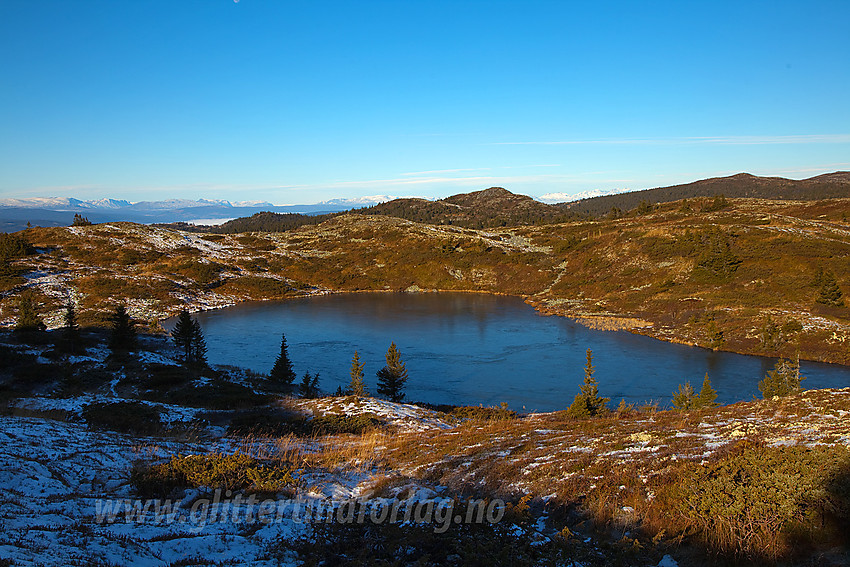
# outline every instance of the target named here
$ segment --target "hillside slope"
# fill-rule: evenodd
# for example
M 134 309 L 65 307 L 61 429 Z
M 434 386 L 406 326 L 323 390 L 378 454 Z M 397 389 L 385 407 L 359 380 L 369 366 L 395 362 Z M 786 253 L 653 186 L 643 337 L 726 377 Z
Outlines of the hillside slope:
M 731 176 L 707 179 L 685 184 L 589 198 L 559 205 L 570 211 L 598 216 L 605 214 L 615 207 L 623 211 L 634 209 L 643 201 L 655 204 L 699 197 L 709 197 L 717 195 L 724 195 L 728 198 L 752 198 L 774 200 L 814 200 L 850 197 L 850 172 L 842 171 L 822 175 L 802 180 L 794 180 L 777 177 L 760 177 L 742 173 Z
M 559 218 L 565 218 L 564 212 L 557 207 L 542 203 L 524 195 L 515 194 L 501 187 L 492 187 L 484 190 L 455 195 L 436 201 L 430 201 L 423 199 L 398 199 L 371 207 L 352 211 L 360 214 L 392 216 L 418 222 L 453 225 L 470 228 L 481 228 L 524 225 L 553 221 Z
M 203 235 L 124 223 L 68 228 L 32 229 L 24 233 L 40 252 L 14 261 L 10 266 L 21 274 L 4 276 L 0 318 L 7 326 L 15 321 L 19 291 L 32 288 L 50 325 L 58 325 L 69 294 L 78 299 L 83 320 L 100 321 L 110 305 L 123 300 L 140 319 L 154 322 L 189 304 L 194 310 L 222 306 L 249 299 L 272 299 L 330 291 L 389 290 L 436 290 L 477 291 L 518 295 L 545 312 L 573 317 L 598 329 L 628 329 L 666 340 L 739 352 L 850 364 L 850 308 L 819 304 L 823 273 L 833 274 L 846 299 L 850 293 L 850 199 L 803 202 L 742 200 L 716 211 L 699 200 L 664 205 L 645 215 L 615 219 L 484 230 L 418 223 L 392 217 L 351 214 L 283 233 L 265 234 Z

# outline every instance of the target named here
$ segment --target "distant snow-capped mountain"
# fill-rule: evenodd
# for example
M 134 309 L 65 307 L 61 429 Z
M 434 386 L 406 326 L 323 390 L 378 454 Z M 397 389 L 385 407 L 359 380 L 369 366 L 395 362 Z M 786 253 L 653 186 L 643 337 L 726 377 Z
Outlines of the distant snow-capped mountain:
M 112 209 L 116 209 L 130 206 L 131 205 L 130 201 L 108 198 L 86 201 L 82 202 L 93 208 Z
M 232 201 L 230 202 L 233 207 L 272 207 L 276 206 L 267 201 L 253 200 L 255 201 Z
M 567 193 L 561 192 L 545 194 L 539 197 L 539 200 L 546 203 L 557 203 L 572 202 L 595 197 L 623 193 L 631 190 L 627 188 L 616 188 L 614 189 L 604 190 L 602 189 L 592 190 L 576 193 Z
M 196 200 L 182 199 L 166 199 L 158 201 L 142 201 L 133 203 L 129 206 L 136 210 L 161 210 L 180 209 L 200 207 L 224 207 L 228 208 L 232 207 L 231 202 L 224 200 L 214 200 L 200 199 Z
M 130 201 L 108 198 L 86 201 L 74 198 L 62 197 L 50 197 L 48 198 L 28 198 L 18 199 L 12 198 L 0 199 L 0 207 L 32 208 L 37 209 L 64 210 L 89 209 L 115 209 L 132 206 Z
M 72 222 L 74 214 L 81 214 L 94 223 L 120 221 L 155 223 L 189 222 L 197 224 L 215 224 L 231 219 L 266 211 L 285 213 L 315 214 L 336 212 L 381 202 L 391 198 L 382 196 L 359 199 L 338 199 L 324 203 L 308 205 L 290 205 L 276 206 L 266 201 L 247 201 L 170 199 L 155 201 L 130 202 L 125 200 L 106 198 L 86 201 L 67 197 L 35 198 L 10 198 L 0 199 L 0 232 L 21 230 L 30 224 L 37 226 L 66 226 Z
M 32 198 L 16 199 L 12 198 L 4 199 L 0 199 L 0 206 L 9 207 L 56 209 L 65 208 L 86 208 L 86 202 L 74 198 L 56 197 L 49 198 Z
M 138 210 L 162 210 L 204 207 L 223 207 L 227 208 L 256 207 L 273 207 L 274 205 L 266 201 L 237 201 L 201 199 L 196 200 L 184 199 L 169 199 L 157 201 L 142 201 L 133 203 L 126 200 L 107 198 L 86 201 L 74 198 L 60 197 L 44 198 L 0 199 L 0 207 L 9 207 L 60 210 L 93 209 L 113 209 L 132 208 Z
M 320 202 L 319 205 L 324 205 L 336 207 L 348 207 L 350 208 L 371 206 L 396 199 L 398 197 L 383 195 L 373 195 L 354 198 L 338 198 Z

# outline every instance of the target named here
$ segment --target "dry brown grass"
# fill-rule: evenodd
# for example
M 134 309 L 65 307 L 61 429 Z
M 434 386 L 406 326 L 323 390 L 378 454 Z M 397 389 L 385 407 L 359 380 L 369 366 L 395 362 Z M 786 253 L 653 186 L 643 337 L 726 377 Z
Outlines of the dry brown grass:
M 681 515 L 677 504 L 683 497 L 679 491 L 704 469 L 723 462 L 747 447 L 765 447 L 766 455 L 781 455 L 784 446 L 833 448 L 844 451 L 850 435 L 850 425 L 844 417 L 850 414 L 850 390 L 812 391 L 782 399 L 742 403 L 714 409 L 689 412 L 667 411 L 628 414 L 626 418 L 609 417 L 585 420 L 569 420 L 556 413 L 499 422 L 465 422 L 448 431 L 408 432 L 384 439 L 385 447 L 379 448 L 385 463 L 396 475 L 448 486 L 457 493 L 496 496 L 512 500 L 529 493 L 537 500 L 545 496 L 565 507 L 577 506 L 598 525 L 626 531 L 640 529 L 651 537 L 662 533 L 674 538 L 699 533 L 698 518 Z M 709 538 L 706 544 L 732 554 L 750 557 L 777 557 L 792 550 L 785 545 L 786 537 L 767 537 L 760 524 L 740 525 L 731 517 L 726 529 L 735 534 L 760 533 L 758 542 L 751 545 L 736 535 L 720 544 Z M 777 522 L 786 529 L 786 519 L 771 517 L 769 509 L 763 522 Z M 817 477 L 818 471 L 800 471 Z

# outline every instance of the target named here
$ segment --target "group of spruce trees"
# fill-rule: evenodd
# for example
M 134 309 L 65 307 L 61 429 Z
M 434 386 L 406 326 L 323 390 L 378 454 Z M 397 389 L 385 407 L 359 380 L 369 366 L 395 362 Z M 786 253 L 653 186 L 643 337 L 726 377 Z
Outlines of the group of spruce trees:
M 599 395 L 597 382 L 593 375 L 595 370 L 592 360 L 592 350 L 587 348 L 584 382 L 567 411 L 570 416 L 577 418 L 584 418 L 600 416 L 609 412 L 607 404 L 611 399 Z M 697 395 L 688 382 L 680 386 L 679 391 L 673 395 L 673 404 L 676 409 L 685 410 L 716 407 L 717 392 L 711 387 L 708 375 L 706 373 L 700 393 Z M 618 411 L 634 408 L 623 400 Z
M 199 323 L 191 316 L 187 310 L 183 310 L 179 314 L 174 328 L 171 332 L 171 337 L 177 348 L 181 362 L 188 367 L 195 369 L 207 367 L 206 355 L 207 351 L 206 341 Z M 127 310 L 123 305 L 118 305 L 110 315 L 111 330 L 109 342 L 109 346 L 113 353 L 123 353 L 134 350 L 137 346 L 137 334 L 134 321 Z
M 206 355 L 207 349 L 204 336 L 199 323 L 184 309 L 178 316 L 177 323 L 171 335 L 180 352 L 180 356 L 183 362 L 190 366 L 206 366 Z M 113 354 L 119 355 L 128 353 L 136 349 L 138 341 L 135 321 L 124 305 L 117 305 L 108 313 L 109 330 L 108 345 Z M 28 290 L 21 294 L 18 309 L 18 316 L 15 328 L 16 333 L 25 334 L 46 330 L 46 326 L 37 312 L 32 292 Z M 70 299 L 66 302 L 61 339 L 59 346 L 68 352 L 77 352 L 81 349 L 80 330 L 74 302 Z
M 605 415 L 609 410 L 607 404 L 611 399 L 599 396 L 597 381 L 593 376 L 595 369 L 592 363 L 592 352 L 589 348 L 586 352 L 585 379 L 568 410 L 568 414 L 577 418 L 585 418 Z M 802 392 L 801 382 L 806 379 L 800 374 L 799 359 L 795 361 L 785 360 L 780 358 L 770 372 L 758 384 L 759 389 L 765 399 L 785 396 Z M 711 385 L 708 373 L 706 373 L 699 393 L 696 392 L 689 382 L 679 385 L 678 391 L 673 393 L 672 403 L 674 408 L 680 410 L 710 409 L 719 405 L 716 401 L 718 394 Z M 623 400 L 618 411 L 632 407 Z
M 377 393 L 395 402 L 401 402 L 404 398 L 403 388 L 408 378 L 406 367 L 394 342 L 392 342 L 385 356 L 386 364 L 376 373 L 377 381 Z M 271 380 L 280 386 L 287 387 L 291 386 L 295 380 L 296 375 L 289 357 L 285 334 L 282 334 L 279 354 L 269 375 Z M 339 387 L 337 394 L 341 395 L 346 394 L 360 396 L 366 395 L 364 377 L 364 364 L 360 358 L 359 353 L 355 350 L 351 363 L 349 387 L 345 390 Z M 298 386 L 298 394 L 304 397 L 315 397 L 320 394 L 319 385 L 319 373 L 311 374 L 307 370 Z

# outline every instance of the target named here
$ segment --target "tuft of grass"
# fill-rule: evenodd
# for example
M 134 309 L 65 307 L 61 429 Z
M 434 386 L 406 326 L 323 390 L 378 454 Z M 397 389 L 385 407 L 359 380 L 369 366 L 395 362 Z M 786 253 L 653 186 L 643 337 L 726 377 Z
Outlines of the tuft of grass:
M 493 408 L 495 407 L 469 406 L 461 406 L 459 407 L 454 407 L 450 412 L 451 415 L 464 419 L 487 420 L 511 420 L 515 419 L 519 416 L 515 411 L 507 409 L 507 407 Z
M 327 414 L 313 418 L 307 423 L 312 433 L 319 434 L 361 434 L 371 430 L 376 429 L 382 426 L 384 422 L 379 418 L 373 414 L 344 415 L 336 414 Z

